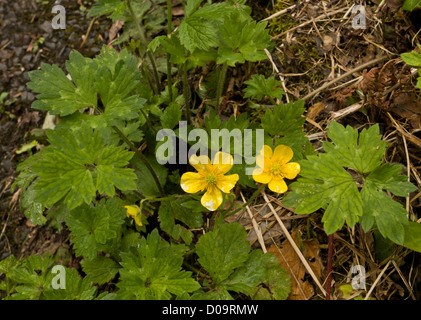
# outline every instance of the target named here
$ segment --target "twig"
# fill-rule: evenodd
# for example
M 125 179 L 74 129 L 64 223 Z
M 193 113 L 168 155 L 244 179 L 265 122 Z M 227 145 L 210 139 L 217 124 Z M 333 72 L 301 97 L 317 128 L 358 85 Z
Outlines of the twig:
M 301 27 L 303 27 L 314 22 L 312 20 L 309 20 L 305 22 L 284 32 L 273 37 L 272 36 L 272 40 L 274 40 L 284 35 L 289 32 Z M 344 8 L 338 10 L 324 14 L 314 19 L 315 22 L 336 14 L 341 12 L 345 10 Z
M 79 48 L 79 50 L 82 49 L 88 37 L 91 30 L 96 19 L 95 16 L 91 21 L 87 31 Z
M 267 252 L 261 230 L 254 217 L 248 205 L 247 204 L 246 209 L 247 211 L 251 220 L 259 242 L 261 246 L 264 253 L 266 253 Z M 240 194 L 244 203 L 246 203 L 246 201 L 241 191 Z
M 356 72 L 357 72 L 371 65 L 376 64 L 385 60 L 389 58 L 386 56 L 382 56 L 382 57 L 372 60 L 357 67 L 334 79 L 325 84 L 312 92 L 303 97 L 302 100 L 307 100 L 315 95 L 316 95 L 325 89 L 329 87 L 335 83 L 351 75 Z
M 330 300 L 331 290 L 332 274 L 333 254 L 333 246 L 334 234 L 330 234 L 328 237 L 328 252 L 327 271 L 326 290 L 326 300 Z
M 294 9 L 297 5 L 298 4 L 295 4 L 289 7 L 279 11 L 266 18 L 265 18 L 260 21 L 261 22 L 267 21 L 277 17 L 289 11 L 290 10 Z M 307 1 L 308 3 L 308 0 Z
M 387 114 L 391 120 L 394 126 L 402 136 L 404 136 L 411 142 L 419 147 L 421 147 L 421 139 L 405 131 L 405 129 L 400 126 L 390 114 L 388 111 Z
M 283 77 L 280 73 L 279 70 L 274 62 L 272 57 L 268 50 L 266 49 L 264 49 L 265 52 L 268 58 L 272 65 L 273 69 L 278 75 L 281 81 L 282 86 L 285 93 L 285 95 L 287 103 L 291 102 L 289 101 L 288 92 L 289 92 L 286 87 L 284 78 Z
M 394 260 L 392 260 L 392 262 L 399 275 L 407 288 L 413 300 L 416 300 L 416 298 L 414 294 L 412 289 L 407 281 L 403 275 L 400 269 Z
M 293 271 L 292 267 L 289 264 L 287 260 L 284 256 L 282 252 L 276 244 L 272 237 L 271 238 L 272 242 L 273 242 L 277 249 L 280 255 L 291 272 L 290 273 L 296 282 L 301 293 L 303 297 L 307 299 L 306 295 L 301 285 L 299 280 Z
M 368 300 L 368 299 L 370 296 L 375 287 L 380 280 L 383 275 L 389 266 L 392 260 L 389 260 L 388 262 L 379 275 L 376 279 L 372 286 L 371 287 L 364 300 Z
M 307 261 L 298 247 L 295 242 L 292 238 L 284 224 L 276 212 L 269 200 L 267 196 L 263 191 L 262 194 L 270 209 L 273 213 L 276 219 L 280 225 L 283 232 L 285 236 L 288 240 L 296 253 L 303 264 L 307 271 L 311 276 L 323 294 L 326 295 L 326 291 L 320 283 Z
M 407 174 L 408 178 L 407 179 L 409 183 L 410 181 L 410 170 L 411 164 L 410 162 L 408 149 L 406 139 L 404 135 L 402 135 L 406 155 L 407 167 Z M 406 198 L 406 206 L 407 216 L 409 217 L 410 198 L 410 197 L 409 198 L 409 192 L 408 195 Z

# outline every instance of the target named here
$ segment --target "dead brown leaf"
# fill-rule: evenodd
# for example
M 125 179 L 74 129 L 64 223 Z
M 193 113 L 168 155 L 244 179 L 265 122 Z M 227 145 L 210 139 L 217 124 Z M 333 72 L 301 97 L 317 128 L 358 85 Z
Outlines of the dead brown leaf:
M 307 114 L 307 118 L 312 119 L 310 120 L 315 120 L 323 110 L 324 110 L 325 106 L 323 102 L 317 102 L 309 108 Z
M 314 294 L 314 287 L 304 278 L 307 272 L 303 264 L 294 250 L 291 244 L 288 240 L 284 240 L 279 249 L 275 244 L 268 248 L 268 252 L 275 254 L 278 258 L 281 266 L 285 268 L 290 273 L 291 279 L 291 291 L 288 298 L 290 300 L 309 300 Z M 319 255 L 320 245 L 317 239 L 303 240 L 298 240 L 298 231 L 294 231 L 291 235 L 294 241 L 300 249 L 318 279 L 322 278 L 323 266 Z
M 390 106 L 390 110 L 395 114 L 396 114 L 402 118 L 409 121 L 414 129 L 421 129 L 421 102 L 407 93 L 400 93 L 394 97 L 393 101 Z
M 120 20 L 116 20 L 111 27 L 109 31 L 109 41 L 111 42 L 124 25 L 124 21 Z

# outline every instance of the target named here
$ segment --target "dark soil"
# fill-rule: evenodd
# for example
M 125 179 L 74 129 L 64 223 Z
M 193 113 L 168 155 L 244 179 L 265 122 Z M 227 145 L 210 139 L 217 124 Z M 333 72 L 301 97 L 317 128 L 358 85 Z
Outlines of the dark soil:
M 17 165 L 27 157 L 27 153 L 15 154 L 22 145 L 31 141 L 31 131 L 42 126 L 45 116 L 43 112 L 31 109 L 31 105 L 35 98 L 34 94 L 25 86 L 29 80 L 28 71 L 39 69 L 42 63 L 56 64 L 63 69 L 70 52 L 75 49 L 80 51 L 83 55 L 91 57 L 99 53 L 101 46 L 106 43 L 110 21 L 96 20 L 90 33 L 81 50 L 81 44 L 91 22 L 86 16 L 86 11 L 81 11 L 80 7 L 81 1 L 65 0 L 57 2 L 66 8 L 66 30 L 52 29 L 51 22 L 55 15 L 51 12 L 55 1 L 18 0 L 14 1 L 0 1 L 0 91 L 9 93 L 6 100 L 15 101 L 4 108 L 4 112 L 0 112 L 0 216 L 1 222 L 0 235 L 0 261 L 11 254 L 20 257 L 35 253 L 56 250 L 67 237 L 64 233 L 55 234 L 50 227 L 34 227 L 20 211 L 18 195 L 13 195 L 11 189 L 13 182 L 17 175 L 16 170 Z

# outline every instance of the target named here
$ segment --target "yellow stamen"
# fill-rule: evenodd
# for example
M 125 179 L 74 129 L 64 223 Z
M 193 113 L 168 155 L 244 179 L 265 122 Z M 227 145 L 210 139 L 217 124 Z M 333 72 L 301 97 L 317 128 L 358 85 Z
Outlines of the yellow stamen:
M 210 174 L 206 176 L 206 181 L 208 185 L 215 185 L 216 183 L 216 179 L 215 175 L 211 174 Z

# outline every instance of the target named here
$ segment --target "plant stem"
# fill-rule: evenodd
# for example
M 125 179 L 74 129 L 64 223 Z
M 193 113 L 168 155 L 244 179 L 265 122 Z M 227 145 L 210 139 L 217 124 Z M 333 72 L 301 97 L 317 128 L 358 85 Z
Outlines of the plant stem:
M 157 132 L 155 128 L 147 115 L 141 108 L 140 111 L 144 117 L 149 126 L 154 132 L 156 135 L 157 133 Z
M 267 96 L 269 100 L 272 104 L 272 105 L 276 106 L 277 104 L 275 100 L 274 101 L 273 97 L 269 96 Z
M 154 94 L 158 94 L 158 91 L 156 87 L 154 86 L 149 74 L 148 70 L 144 62 L 142 60 L 142 65 L 141 65 L 143 73 L 145 76 L 149 85 L 152 90 Z
M 169 96 L 170 102 L 173 102 L 172 81 L 172 76 L 170 58 L 171 56 L 168 52 L 166 57 L 167 63 L 167 81 L 169 89 Z M 167 34 L 169 37 L 172 31 L 172 0 L 167 0 Z
M 245 204 L 244 204 L 229 214 L 230 215 L 225 216 L 225 218 L 229 216 L 233 215 L 239 211 L 242 210 L 244 210 L 246 206 L 248 206 L 256 197 L 266 186 L 266 184 L 261 184 L 259 187 L 252 195 Z M 230 209 L 229 207 L 228 211 Z M 225 212 L 224 213 L 225 215 Z
M 219 114 L 220 106 L 220 101 L 222 94 L 223 89 L 225 81 L 226 74 L 228 66 L 227 62 L 226 61 L 223 65 L 221 70 L 220 70 L 218 82 L 217 86 L 216 97 L 216 113 Z
M 328 237 L 328 252 L 327 271 L 326 290 L 326 300 L 330 300 L 331 290 L 332 273 L 333 255 L 333 244 L 334 234 L 330 234 Z
M 151 62 L 153 72 L 156 84 L 158 89 L 158 93 L 162 91 L 161 84 L 159 76 L 156 65 L 156 62 L 154 57 L 152 53 L 151 53 L 148 49 L 147 54 Z
M 183 265 L 189 269 L 193 271 L 198 275 L 204 278 L 208 277 L 207 276 L 201 272 L 201 271 L 185 261 L 183 261 Z
M 114 126 L 112 127 L 124 142 L 129 146 L 132 151 L 136 153 L 136 154 L 139 158 L 145 165 L 150 172 L 159 191 L 159 192 L 163 198 L 165 195 L 163 188 L 160 183 L 157 175 L 155 171 L 146 158 L 135 146 L 124 134 L 118 127 Z
M 131 0 L 127 1 L 129 12 L 135 24 L 142 42 L 145 47 L 147 47 L 147 40 L 141 26 L 141 23 L 135 13 L 131 4 Z M 161 85 L 159 79 L 158 71 L 157 71 L 155 59 L 151 52 L 146 48 L 146 53 L 151 63 L 152 69 L 158 91 L 158 94 L 161 90 Z
M 189 90 L 187 76 L 187 61 L 186 61 L 183 68 L 183 91 L 185 103 L 185 113 L 186 119 L 188 124 L 192 124 L 191 120 L 191 116 L 189 98 Z

